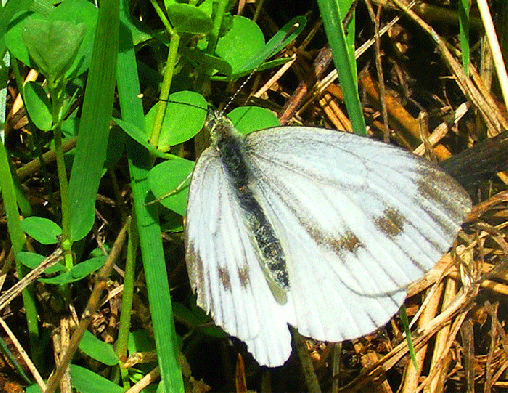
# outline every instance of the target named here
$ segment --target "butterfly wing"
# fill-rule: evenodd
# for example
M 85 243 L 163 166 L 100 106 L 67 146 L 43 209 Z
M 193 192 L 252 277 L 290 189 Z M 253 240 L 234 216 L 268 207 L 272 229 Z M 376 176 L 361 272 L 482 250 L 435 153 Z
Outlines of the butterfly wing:
M 212 315 L 215 322 L 230 334 L 246 342 L 260 364 L 275 366 L 282 365 L 291 353 L 291 338 L 287 326 L 288 317 L 285 310 L 275 300 L 268 287 L 245 222 L 243 213 L 215 149 L 209 148 L 202 154 L 195 167 L 190 187 L 186 223 L 186 261 L 191 284 L 197 295 L 197 303 Z
M 251 170 L 250 186 L 284 250 L 289 280 L 286 303 L 276 301 L 269 287 L 245 216 L 215 148 L 208 148 L 196 163 L 189 193 L 186 232 L 186 256 L 191 283 L 198 296 L 198 304 L 211 313 L 216 323 L 229 333 L 246 342 L 250 351 L 261 365 L 281 366 L 291 353 L 291 340 L 287 324 L 293 325 L 303 334 L 320 340 L 337 341 L 367 334 L 387 322 L 404 301 L 406 286 L 434 264 L 450 245 L 470 205 L 469 198 L 452 180 L 431 164 L 393 147 L 360 137 L 319 129 L 280 127 L 250 134 L 246 139 L 245 154 Z
M 246 154 L 255 175 L 251 187 L 272 225 L 285 253 L 289 277 L 294 325 L 302 334 L 321 340 L 335 341 L 362 336 L 385 324 L 403 303 L 407 285 L 422 276 L 425 271 L 431 268 L 452 243 L 471 205 L 470 199 L 463 189 L 433 164 L 392 146 L 354 135 L 315 128 L 280 127 L 253 133 L 247 136 Z

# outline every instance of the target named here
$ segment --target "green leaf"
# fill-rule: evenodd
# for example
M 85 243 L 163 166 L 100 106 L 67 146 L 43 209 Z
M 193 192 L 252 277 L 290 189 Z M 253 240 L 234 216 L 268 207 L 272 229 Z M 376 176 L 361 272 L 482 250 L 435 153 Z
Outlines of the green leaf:
M 70 68 L 76 57 L 85 35 L 86 29 L 85 25 L 82 23 L 75 24 L 71 22 L 63 21 L 55 21 L 40 19 L 29 19 L 24 25 L 24 29 L 22 35 L 23 40 L 27 48 L 29 55 L 33 58 L 41 72 L 52 82 L 61 78 Z
M 23 231 L 36 240 L 42 244 L 54 244 L 58 243 L 62 230 L 57 224 L 46 218 L 33 216 L 25 218 L 21 222 L 21 227 Z
M 86 31 L 74 61 L 66 73 L 66 77 L 69 78 L 80 75 L 87 70 L 90 64 L 92 48 L 97 20 L 98 9 L 89 2 L 85 0 L 66 0 L 57 7 L 55 7 L 47 17 L 41 14 L 35 13 L 26 13 L 20 14 L 11 22 L 5 35 L 5 39 L 7 46 L 15 57 L 25 64 L 33 68 L 38 68 L 35 59 L 30 57 L 27 47 L 24 42 L 23 37 L 23 32 L 27 24 L 33 23 L 29 21 L 65 21 L 73 25 L 84 24 Z M 71 40 L 76 39 L 72 36 Z
M 25 266 L 33 270 L 40 265 L 40 264 L 45 258 L 44 256 L 31 252 L 21 252 L 16 255 L 17 259 Z M 58 262 L 57 264 L 51 267 L 44 270 L 44 273 L 48 274 L 52 274 L 60 272 L 65 270 L 64 266 Z
M 171 94 L 169 97 L 164 119 L 159 140 L 158 150 L 167 151 L 172 147 L 194 137 L 202 128 L 206 119 L 208 104 L 202 95 L 191 91 L 182 91 Z M 153 106 L 145 118 L 145 129 L 148 136 L 151 132 L 156 113 L 156 106 Z
M 356 66 L 353 44 L 354 34 L 349 33 L 347 36 L 342 24 L 342 17 L 346 15 L 349 5 L 353 2 L 350 0 L 343 0 L 339 1 L 331 0 L 318 0 L 318 4 L 335 65 L 338 72 L 338 78 L 344 94 L 344 98 L 349 117 L 356 133 L 360 135 L 366 135 L 366 128 L 364 118 L 358 93 Z M 348 28 L 349 32 L 354 31 L 354 22 Z
M 49 131 L 52 127 L 51 104 L 46 92 L 41 85 L 35 82 L 29 81 L 23 86 L 23 100 L 31 120 L 40 130 Z
M 80 393 L 120 393 L 124 392 L 124 389 L 105 378 L 89 370 L 79 366 L 72 364 L 70 366 L 71 382 L 72 386 Z
M 409 328 L 409 322 L 407 316 L 406 309 L 404 305 L 403 304 L 399 311 L 400 317 L 401 315 L 401 319 L 406 335 L 406 339 L 413 365 L 416 371 L 417 369 L 418 371 L 418 364 L 416 358 L 416 354 L 412 343 L 412 339 L 411 332 Z
M 149 155 L 148 150 L 142 147 L 132 139 L 128 138 L 127 143 L 127 149 L 133 199 L 133 205 L 136 212 L 136 229 L 139 233 L 139 245 L 141 251 L 150 308 L 153 324 L 153 336 L 157 344 L 159 365 L 162 379 L 166 388 L 165 392 L 184 392 L 184 386 L 180 364 L 178 358 L 177 336 L 175 331 L 171 306 L 170 291 L 164 258 L 164 252 L 158 219 L 157 206 L 147 205 L 146 202 L 150 195 L 148 179 L 148 172 L 153 164 L 153 158 Z M 124 37 L 123 44 L 129 49 L 119 54 L 118 77 L 119 104 L 123 118 L 140 129 L 144 129 L 144 117 L 141 102 L 136 96 L 140 90 L 138 68 L 131 39 Z
M 106 158 L 104 164 L 104 168 L 110 169 L 114 167 L 118 162 L 121 158 L 125 150 L 125 141 L 127 137 L 125 133 L 118 127 L 112 127 L 109 134 L 108 141 L 108 146 L 106 154 Z
M 265 47 L 264 35 L 258 25 L 250 19 L 240 16 L 234 16 L 231 28 L 225 35 L 218 40 L 216 50 L 216 54 L 226 61 L 231 65 L 233 75 L 242 71 L 242 67 L 246 63 Z
M 0 13 L 0 37 L 4 37 L 5 34 L 9 26 L 9 23 L 16 14 L 26 13 L 32 6 L 34 2 L 33 0 L 19 0 L 15 1 L 7 1 L 2 3 L 3 5 L 2 11 Z M 5 53 L 6 49 L 6 45 L 4 40 L 0 39 L 0 53 Z M 3 83 L 2 86 L 6 86 Z
M 227 78 L 231 77 L 233 71 L 231 65 L 227 61 L 215 56 L 205 53 L 203 50 L 197 49 L 182 48 L 181 51 L 182 56 L 186 57 L 191 63 L 201 68 L 203 72 L 208 74 L 212 74 L 216 71 Z
M 460 44 L 462 61 L 464 72 L 467 77 L 469 74 L 470 52 L 469 34 L 470 28 L 470 19 L 469 10 L 470 4 L 468 0 L 458 0 L 458 9 L 460 32 Z
M 118 364 L 118 359 L 111 345 L 100 340 L 96 337 L 89 331 L 85 331 L 85 332 L 79 344 L 79 348 L 85 353 L 92 358 L 96 360 L 109 366 L 113 366 Z
M 79 136 L 76 147 L 76 151 L 69 182 L 69 205 L 71 221 L 71 240 L 76 241 L 82 239 L 90 230 L 95 220 L 95 204 L 97 193 L 105 162 L 109 136 L 116 82 L 116 66 L 119 44 L 119 0 L 109 0 L 101 2 L 98 18 L 92 58 L 87 78 L 87 83 L 83 103 L 81 120 L 79 124 Z
M 171 210 L 167 209 L 163 209 L 160 213 L 160 218 L 161 230 L 164 232 L 179 233 L 183 232 L 184 227 L 183 226 L 183 216 Z
M 78 281 L 87 276 L 91 273 L 101 268 L 104 263 L 106 259 L 106 256 L 100 256 L 81 262 L 74 266 L 68 271 L 55 277 L 47 278 L 41 278 L 40 281 L 49 284 L 65 285 L 73 282 Z
M 241 133 L 245 135 L 253 131 L 280 126 L 280 122 L 274 113 L 267 109 L 255 106 L 244 106 L 236 108 L 229 113 L 228 116 L 235 126 L 236 129 Z
M 304 28 L 306 24 L 306 18 L 303 16 L 298 16 L 287 23 L 270 39 L 268 43 L 243 65 L 239 68 L 244 69 L 240 73 L 250 72 L 260 66 L 265 61 L 280 50 L 293 41 Z
M 206 34 L 212 29 L 213 25 L 211 18 L 204 12 L 196 7 L 186 4 L 177 3 L 168 6 L 167 9 L 168 17 L 176 31 L 180 33 L 201 34 Z
M 148 142 L 146 132 L 140 128 L 128 122 L 121 119 L 113 119 L 120 128 L 128 135 L 139 144 L 148 150 L 153 155 L 160 158 L 169 159 L 176 156 L 162 152 L 154 147 Z
M 152 192 L 162 205 L 171 210 L 183 216 L 186 211 L 186 205 L 188 194 L 188 180 L 194 166 L 194 162 L 181 158 L 177 158 L 160 163 L 150 170 L 148 179 Z

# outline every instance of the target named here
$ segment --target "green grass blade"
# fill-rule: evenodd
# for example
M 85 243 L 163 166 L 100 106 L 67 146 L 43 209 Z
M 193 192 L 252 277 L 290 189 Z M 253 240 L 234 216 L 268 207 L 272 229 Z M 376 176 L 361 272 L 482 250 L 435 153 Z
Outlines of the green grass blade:
M 76 148 L 76 153 L 69 183 L 69 198 L 71 217 L 71 236 L 74 241 L 81 239 L 90 231 L 95 219 L 95 202 L 100 180 L 103 174 L 103 165 L 105 160 L 109 134 L 109 126 L 112 116 L 113 101 L 116 78 L 116 64 L 118 52 L 119 10 L 119 0 L 104 0 L 100 5 L 92 59 L 88 76 L 79 131 L 79 136 Z
M 160 369 L 164 387 L 164 392 L 183 392 L 184 388 L 180 366 L 178 360 L 177 338 L 174 328 L 171 301 L 165 263 L 160 226 L 157 220 L 158 214 L 156 205 L 146 205 L 147 196 L 149 192 L 148 173 L 152 166 L 152 160 L 147 150 L 134 141 L 130 140 L 127 148 L 128 152 L 135 212 L 147 288 Z M 122 44 L 125 45 L 119 55 L 117 68 L 119 100 L 123 119 L 142 128 L 144 127 L 144 117 L 141 102 L 137 97 L 140 89 L 134 50 L 129 32 L 122 30 Z
M 345 1 L 323 0 L 318 0 L 318 2 L 325 30 L 332 53 L 335 66 L 338 72 L 338 77 L 344 96 L 346 106 L 351 123 L 356 133 L 362 135 L 366 135 L 366 127 L 359 98 L 357 85 L 356 68 L 354 57 L 354 48 L 348 40 L 342 24 L 342 19 L 346 14 L 348 10 L 346 7 Z M 348 0 L 347 3 L 352 3 Z
M 409 328 L 409 322 L 408 320 L 405 306 L 403 305 L 400 310 L 399 312 L 406 335 L 406 338 L 412 363 L 416 370 L 418 370 L 418 367 L 416 359 L 416 354 L 412 343 L 412 339 L 411 332 Z
M 459 0 L 458 5 L 459 15 L 460 37 L 460 45 L 462 53 L 462 61 L 464 72 L 467 77 L 469 74 L 470 51 L 469 40 L 469 28 L 470 24 L 469 13 L 469 0 Z

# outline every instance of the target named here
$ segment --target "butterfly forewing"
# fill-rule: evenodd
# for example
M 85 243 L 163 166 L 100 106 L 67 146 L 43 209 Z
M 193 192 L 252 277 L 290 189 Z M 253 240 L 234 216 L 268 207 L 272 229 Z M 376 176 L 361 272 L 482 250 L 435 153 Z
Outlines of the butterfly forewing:
M 324 341 L 338 341 L 362 336 L 385 324 L 403 302 L 407 285 L 422 276 L 451 245 L 471 205 L 469 197 L 453 180 L 432 164 L 395 147 L 357 136 L 317 128 L 281 127 L 255 132 L 243 137 L 228 128 L 221 128 L 225 138 L 237 138 L 247 170 L 245 182 L 235 182 L 218 149 L 221 144 L 216 142 L 204 152 L 195 167 L 189 193 L 186 233 L 187 261 L 192 285 L 198 296 L 198 303 L 229 333 L 243 340 L 260 364 L 274 366 L 282 365 L 292 351 L 288 323 L 307 336 Z M 264 239 L 251 233 L 264 218 L 280 244 L 288 283 L 279 287 L 287 298 L 281 302 L 270 287 L 265 258 L 260 251 Z M 239 203 L 247 192 L 257 203 Z M 248 208 L 261 210 L 253 215 Z
M 229 333 L 249 343 L 249 347 L 261 364 L 276 366 L 282 364 L 291 354 L 290 335 L 287 325 L 288 318 L 281 313 L 280 306 L 270 292 L 244 221 L 243 214 L 229 183 L 225 181 L 224 172 L 220 159 L 213 149 L 208 149 L 202 155 L 195 168 L 189 194 L 186 233 L 186 259 L 191 283 L 198 297 L 197 301 L 200 306 L 210 312 L 216 323 Z M 278 332 L 273 331 L 272 321 L 280 328 Z
M 279 236 L 284 238 L 295 227 L 305 228 L 308 235 L 308 244 L 337 260 L 331 266 L 343 282 L 350 282 L 351 289 L 366 295 L 377 295 L 399 290 L 422 275 L 422 270 L 428 270 L 451 244 L 470 205 L 468 195 L 448 176 L 428 162 L 417 158 L 397 148 L 353 135 L 314 128 L 300 127 L 288 132 L 282 127 L 249 134 L 246 140 L 247 154 L 257 176 L 253 181 L 253 187 L 267 210 L 273 209 L 269 216 L 276 217 L 285 210 L 296 219 L 292 225 L 282 222 L 273 226 L 282 230 Z M 421 188 L 431 189 L 425 182 L 434 182 L 433 192 L 423 195 Z M 294 140 L 294 136 L 308 142 L 295 144 L 284 140 Z M 382 282 L 381 293 L 375 288 Z M 365 279 L 372 276 L 371 284 Z M 358 277 L 354 279 L 354 273 L 358 270 Z M 355 150 L 349 151 L 349 144 Z

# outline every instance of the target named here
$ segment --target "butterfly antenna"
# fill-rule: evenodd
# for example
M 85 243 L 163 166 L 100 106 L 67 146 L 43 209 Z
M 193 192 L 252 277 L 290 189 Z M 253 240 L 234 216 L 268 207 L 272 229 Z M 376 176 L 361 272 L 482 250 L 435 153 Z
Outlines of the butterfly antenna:
M 218 111 L 221 118 L 228 108 L 229 108 L 240 92 L 251 79 L 255 73 L 263 64 L 264 59 L 259 65 L 255 67 L 228 101 L 222 110 Z M 280 49 L 281 44 L 294 33 L 295 30 L 300 27 L 300 23 L 294 23 L 291 27 L 270 52 L 266 55 L 265 60 L 269 58 Z

